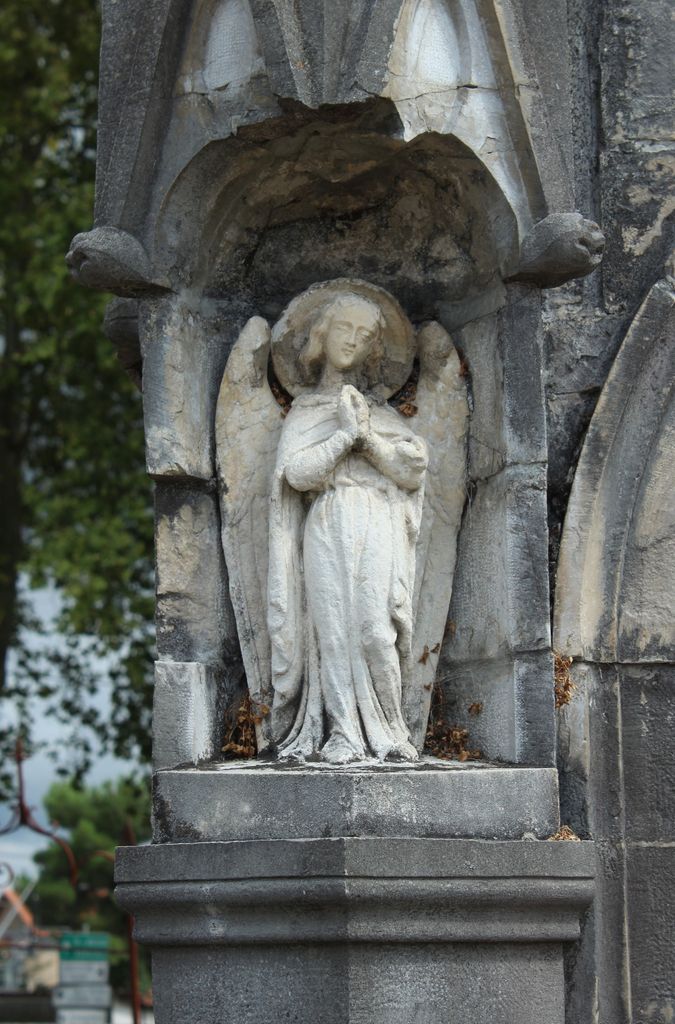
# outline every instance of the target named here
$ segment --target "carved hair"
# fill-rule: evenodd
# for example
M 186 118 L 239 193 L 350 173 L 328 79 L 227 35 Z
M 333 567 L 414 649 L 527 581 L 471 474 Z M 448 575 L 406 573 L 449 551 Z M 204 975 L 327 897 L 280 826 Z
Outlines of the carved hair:
M 299 356 L 299 364 L 308 379 L 315 379 L 318 371 L 325 359 L 325 342 L 331 322 L 340 311 L 357 303 L 368 308 L 372 311 L 377 327 L 377 333 L 372 342 L 370 350 L 363 365 L 369 380 L 376 375 L 383 356 L 383 335 L 385 324 L 383 313 L 377 304 L 362 296 L 349 294 L 338 296 L 325 305 L 321 310 L 310 329 L 308 340 Z

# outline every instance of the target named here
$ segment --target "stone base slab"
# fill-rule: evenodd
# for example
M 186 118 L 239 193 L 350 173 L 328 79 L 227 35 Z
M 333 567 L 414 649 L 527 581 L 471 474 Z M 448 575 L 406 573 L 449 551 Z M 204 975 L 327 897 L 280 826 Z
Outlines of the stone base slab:
M 117 901 L 136 918 L 136 937 L 152 949 L 156 1024 L 220 1024 L 227 1019 L 246 1024 L 316 1024 L 486 1024 L 564 1024 L 563 943 L 579 937 L 579 920 L 593 896 L 593 847 L 591 843 L 495 842 L 464 840 L 343 838 L 330 840 L 181 843 L 118 850 L 116 863 Z
M 506 839 L 547 838 L 559 828 L 558 781 L 556 769 L 464 764 L 425 758 L 417 765 L 360 765 L 338 768 L 319 765 L 290 766 L 260 762 L 233 762 L 158 772 L 155 777 L 155 839 L 160 842 L 215 841 L 375 836 Z

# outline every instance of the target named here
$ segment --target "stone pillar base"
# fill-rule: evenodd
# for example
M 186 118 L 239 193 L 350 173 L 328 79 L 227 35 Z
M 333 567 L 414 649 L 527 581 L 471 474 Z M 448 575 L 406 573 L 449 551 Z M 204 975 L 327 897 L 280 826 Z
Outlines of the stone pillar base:
M 322 839 L 183 843 L 118 849 L 116 867 L 118 904 L 136 916 L 136 938 L 152 948 L 156 1024 L 283 1024 L 528 1024 L 564 1024 L 563 942 L 579 939 L 579 919 L 593 896 L 593 844 L 587 843 L 386 838 Z

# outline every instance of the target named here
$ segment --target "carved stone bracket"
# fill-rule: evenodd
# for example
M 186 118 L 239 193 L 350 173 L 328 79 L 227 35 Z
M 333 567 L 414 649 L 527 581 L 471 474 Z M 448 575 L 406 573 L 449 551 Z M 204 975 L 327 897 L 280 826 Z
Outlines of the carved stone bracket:
M 599 226 L 579 213 L 554 213 L 535 224 L 522 243 L 518 269 L 509 280 L 531 283 L 544 288 L 558 287 L 570 280 L 588 275 L 599 266 L 604 250 L 604 236 Z
M 94 290 L 110 292 L 123 296 L 133 296 L 155 290 L 166 290 L 168 282 L 154 279 L 148 256 L 142 244 L 130 234 L 112 226 L 94 227 L 90 232 L 77 234 L 73 239 L 66 260 L 72 275 L 78 282 Z

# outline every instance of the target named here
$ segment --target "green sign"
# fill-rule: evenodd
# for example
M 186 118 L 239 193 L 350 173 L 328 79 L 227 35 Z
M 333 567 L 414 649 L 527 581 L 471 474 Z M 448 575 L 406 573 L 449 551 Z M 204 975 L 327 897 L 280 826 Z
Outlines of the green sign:
M 60 941 L 60 960 L 97 961 L 108 960 L 109 934 L 100 932 L 67 932 L 62 935 Z

